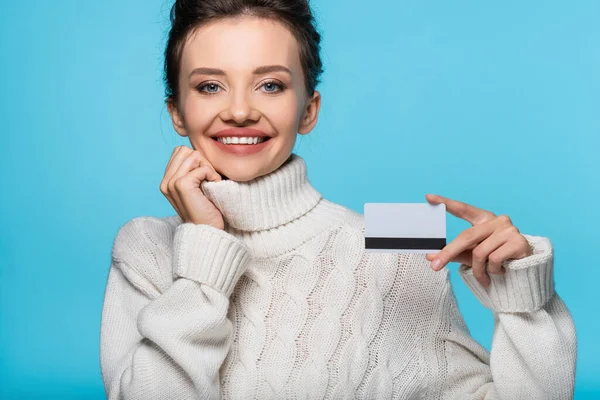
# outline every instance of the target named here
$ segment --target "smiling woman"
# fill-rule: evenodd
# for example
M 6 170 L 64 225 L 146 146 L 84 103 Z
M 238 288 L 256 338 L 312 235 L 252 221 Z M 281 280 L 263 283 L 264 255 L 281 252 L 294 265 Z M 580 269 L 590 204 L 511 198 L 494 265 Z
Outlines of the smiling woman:
M 294 146 L 297 134 L 308 134 L 315 126 L 320 106 L 320 93 L 314 90 L 323 67 L 318 53 L 320 37 L 312 24 L 312 17 L 302 2 L 282 2 L 276 7 L 261 7 L 261 3 L 213 1 L 209 2 L 187 2 L 186 6 L 175 4 L 172 15 L 173 25 L 166 51 L 165 67 L 167 103 L 175 130 L 182 136 L 187 136 L 194 149 L 202 153 L 220 174 L 237 181 L 247 181 L 274 171 L 288 159 Z M 269 138 L 259 143 L 243 144 L 235 141 L 236 137 Z M 210 138 L 227 137 L 226 143 L 221 145 Z M 252 125 L 253 133 L 237 129 Z
M 521 234 L 508 218 L 447 198 L 432 195 L 427 201 L 446 204 L 448 211 L 474 224 L 438 254 L 439 266 L 432 268 L 424 253 L 366 253 L 363 215 L 324 199 L 308 180 L 305 160 L 292 152 L 297 134 L 308 134 L 316 124 L 322 96 L 315 89 L 321 69 L 319 38 L 306 0 L 177 0 L 172 8 L 170 36 L 165 54 L 166 101 L 175 132 L 188 138 L 194 150 L 182 145 L 174 149 L 159 187 L 177 213 L 165 218 L 142 216 L 128 221 L 116 234 L 102 312 L 101 351 L 102 374 L 108 399 L 181 399 L 202 398 L 277 399 L 281 398 L 440 399 L 569 399 L 573 394 L 576 348 L 575 329 L 569 312 L 553 287 L 553 246 L 547 238 Z M 458 309 L 445 263 L 461 261 L 460 275 L 481 303 L 493 311 L 496 325 L 491 354 L 472 338 Z

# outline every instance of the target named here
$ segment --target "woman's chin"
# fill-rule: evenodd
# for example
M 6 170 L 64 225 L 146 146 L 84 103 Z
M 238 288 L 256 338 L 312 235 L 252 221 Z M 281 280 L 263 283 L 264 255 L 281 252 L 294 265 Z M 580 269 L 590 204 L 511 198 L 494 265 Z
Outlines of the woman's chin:
M 269 159 L 241 158 L 239 159 L 219 159 L 213 165 L 217 171 L 221 176 L 223 180 L 230 180 L 238 182 L 247 182 L 268 174 L 277 169 L 278 164 Z

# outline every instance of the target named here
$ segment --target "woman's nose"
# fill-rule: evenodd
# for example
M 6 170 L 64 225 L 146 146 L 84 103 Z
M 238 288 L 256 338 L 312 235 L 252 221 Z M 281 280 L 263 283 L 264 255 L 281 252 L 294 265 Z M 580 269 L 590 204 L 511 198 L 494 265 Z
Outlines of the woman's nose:
M 234 121 L 238 124 L 241 124 L 249 120 L 256 120 L 260 115 L 258 111 L 254 109 L 250 101 L 247 97 L 248 95 L 244 93 L 239 93 L 231 97 L 230 102 L 224 111 L 222 117 L 225 121 L 230 120 Z

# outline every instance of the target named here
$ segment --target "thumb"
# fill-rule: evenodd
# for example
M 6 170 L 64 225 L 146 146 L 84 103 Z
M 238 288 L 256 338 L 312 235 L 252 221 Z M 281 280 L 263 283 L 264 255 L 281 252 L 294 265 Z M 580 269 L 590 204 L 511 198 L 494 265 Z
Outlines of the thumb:
M 208 159 L 203 151 L 199 148 L 194 148 L 199 154 L 200 152 L 200 163 L 199 168 L 206 167 L 214 172 L 209 172 L 206 176 L 206 180 L 211 181 L 220 181 L 222 180 L 222 176 L 218 173 L 212 164 Z
M 472 258 L 472 251 L 470 250 L 466 250 L 464 251 L 458 255 L 452 258 L 449 262 L 456 262 L 461 264 L 465 264 L 469 266 L 471 266 Z M 425 258 L 429 261 L 431 261 L 437 257 L 437 253 L 427 253 Z

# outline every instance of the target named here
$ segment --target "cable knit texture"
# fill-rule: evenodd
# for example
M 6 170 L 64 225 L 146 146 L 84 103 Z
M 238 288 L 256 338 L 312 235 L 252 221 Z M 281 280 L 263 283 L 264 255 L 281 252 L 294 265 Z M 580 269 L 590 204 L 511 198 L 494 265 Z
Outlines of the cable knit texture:
M 573 395 L 576 352 L 575 330 L 570 313 L 554 289 L 552 244 L 546 237 L 524 235 L 535 253 L 523 259 L 505 261 L 506 275 L 493 275 L 491 287 L 483 288 L 474 278 L 469 267 L 461 265 L 458 272 L 474 294 L 494 315 L 496 325 L 490 354 L 471 337 L 459 311 L 446 268 L 434 273 L 423 254 L 365 253 L 363 215 L 324 199 L 308 182 L 305 161 L 294 153 L 285 164 L 270 174 L 248 182 L 202 182 L 202 191 L 224 215 L 225 230 L 184 222 L 176 215 L 162 218 L 136 217 L 123 225 L 115 237 L 103 307 L 100 345 L 102 374 L 108 399 L 427 399 L 570 399 Z

